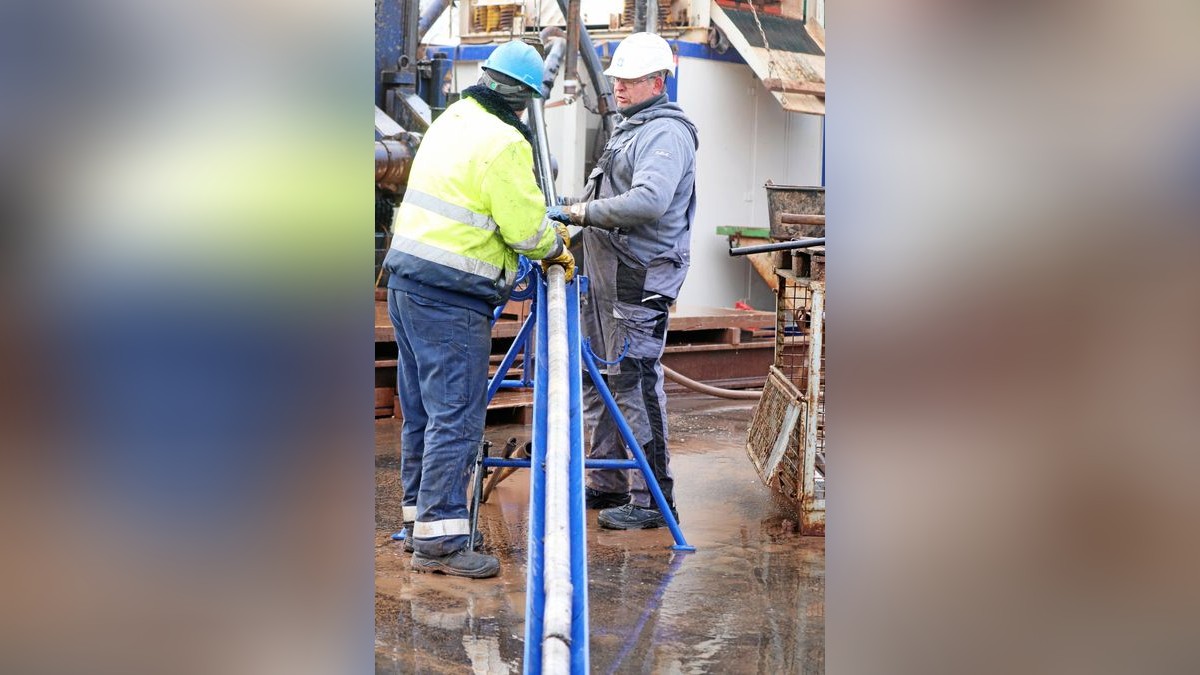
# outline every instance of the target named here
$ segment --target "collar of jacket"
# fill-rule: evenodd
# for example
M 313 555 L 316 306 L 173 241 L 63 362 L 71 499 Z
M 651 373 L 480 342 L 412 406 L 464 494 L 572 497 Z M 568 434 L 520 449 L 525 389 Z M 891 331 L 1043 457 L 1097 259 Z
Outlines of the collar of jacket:
M 667 101 L 667 96 L 665 92 L 659 95 L 646 100 L 642 102 L 625 108 L 619 109 L 619 113 L 627 120 L 631 119 L 640 112 L 650 107 Z
M 531 146 L 534 144 L 531 129 L 521 121 L 507 104 L 502 96 L 482 85 L 474 85 L 463 90 L 460 98 L 470 98 L 476 100 L 484 109 L 510 126 L 518 130 Z

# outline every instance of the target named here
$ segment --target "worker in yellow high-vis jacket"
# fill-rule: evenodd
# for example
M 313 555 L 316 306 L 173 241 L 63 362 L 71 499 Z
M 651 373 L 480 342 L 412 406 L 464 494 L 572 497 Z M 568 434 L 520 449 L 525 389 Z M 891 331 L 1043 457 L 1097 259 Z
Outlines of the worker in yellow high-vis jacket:
M 535 180 L 530 131 L 517 116 L 533 96 L 539 96 L 544 64 L 534 48 L 516 40 L 499 46 L 484 64 L 480 83 L 463 91 L 461 100 L 448 107 L 427 130 L 411 167 L 404 199 L 397 211 L 392 244 L 383 265 L 390 274 L 388 304 L 399 350 L 397 385 L 403 417 L 402 446 L 403 520 L 408 531 L 405 547 L 413 551 L 413 569 L 474 578 L 492 577 L 500 571 L 496 557 L 471 550 L 466 492 L 469 469 L 484 431 L 491 322 L 494 309 L 507 301 L 516 277 L 519 255 L 566 267 L 568 280 L 575 271 L 565 227 L 547 219 L 543 195 Z

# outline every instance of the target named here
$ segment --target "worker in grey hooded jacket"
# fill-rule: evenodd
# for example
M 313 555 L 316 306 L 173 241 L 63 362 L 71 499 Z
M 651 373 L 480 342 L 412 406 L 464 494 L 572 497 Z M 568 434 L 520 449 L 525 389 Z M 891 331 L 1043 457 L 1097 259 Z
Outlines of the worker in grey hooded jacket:
M 582 201 L 549 212 L 550 218 L 582 226 L 583 270 L 591 280 L 586 305 L 581 308 L 581 329 L 598 358 L 614 364 L 605 366 L 605 380 L 650 465 L 671 510 L 675 514 L 673 477 L 670 470 L 662 362 L 668 323 L 668 308 L 677 296 L 689 266 L 691 225 L 695 214 L 695 155 L 699 143 L 695 126 L 665 94 L 666 77 L 674 71 L 674 55 L 665 39 L 650 33 L 634 33 L 620 43 L 605 74 L 612 79 L 616 101 L 622 117 L 586 185 Z M 600 508 L 599 525 L 612 529 L 662 528 L 666 523 L 640 471 L 591 470 L 586 489 L 587 508 Z M 585 377 L 584 405 L 591 443 L 589 457 L 623 459 L 628 455 L 617 426 L 594 387 Z

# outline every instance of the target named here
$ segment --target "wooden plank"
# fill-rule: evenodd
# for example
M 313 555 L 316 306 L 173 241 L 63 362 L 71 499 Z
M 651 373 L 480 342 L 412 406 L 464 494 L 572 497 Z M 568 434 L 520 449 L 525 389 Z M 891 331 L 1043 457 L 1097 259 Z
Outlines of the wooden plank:
M 756 329 L 774 324 L 774 312 L 743 310 L 729 308 L 697 306 L 693 305 L 684 306 L 676 305 L 670 310 L 670 332 L 727 328 Z M 375 303 L 375 342 L 394 342 L 394 334 L 387 312 L 386 303 Z M 513 320 L 503 319 L 493 325 L 492 338 L 513 338 L 519 331 L 523 322 Z
M 531 406 L 533 402 L 533 394 L 532 390 L 522 389 L 502 389 L 496 393 L 492 400 L 488 404 L 487 409 L 491 410 L 495 409 Z
M 664 350 L 664 354 L 677 354 L 722 351 L 732 351 L 739 352 L 744 350 L 765 349 L 772 349 L 775 345 L 774 340 L 763 340 L 754 342 L 743 342 L 736 345 L 728 344 L 699 344 L 677 345 L 667 345 Z M 692 378 L 704 382 L 704 375 Z
M 670 313 L 669 334 L 694 330 L 729 328 L 753 329 L 774 324 L 774 312 L 701 307 L 677 307 Z
M 763 80 L 763 83 L 769 91 L 790 94 L 796 94 L 811 95 L 823 99 L 825 98 L 825 82 L 812 82 L 792 79 L 784 80 L 780 78 L 768 78 Z

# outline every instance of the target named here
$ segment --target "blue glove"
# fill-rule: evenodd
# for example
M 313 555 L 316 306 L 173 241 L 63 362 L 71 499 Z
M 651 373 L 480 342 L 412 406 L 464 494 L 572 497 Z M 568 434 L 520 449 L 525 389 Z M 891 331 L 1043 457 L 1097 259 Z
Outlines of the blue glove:
M 571 217 L 566 211 L 558 207 L 549 207 L 546 213 L 546 217 L 552 220 L 565 224 L 571 224 Z

